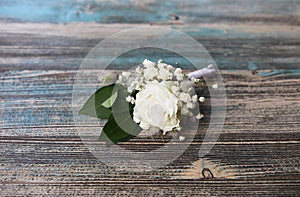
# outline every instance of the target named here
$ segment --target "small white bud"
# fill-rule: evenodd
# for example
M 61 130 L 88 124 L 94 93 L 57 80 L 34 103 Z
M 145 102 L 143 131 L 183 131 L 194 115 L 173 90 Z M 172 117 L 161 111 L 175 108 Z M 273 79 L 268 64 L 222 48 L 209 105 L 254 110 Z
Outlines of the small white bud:
M 135 100 L 132 96 L 131 99 L 130 103 L 132 104 L 135 104 Z
M 201 82 L 200 81 L 200 79 L 193 78 L 192 82 L 193 81 L 195 83 Z
M 129 77 L 131 73 L 129 72 L 124 71 L 123 73 L 122 71 L 122 76 L 125 78 L 129 78 Z
M 127 88 L 127 91 L 130 93 L 132 93 L 133 89 L 134 88 L 130 86 L 130 87 Z
M 182 81 L 184 79 L 184 75 L 182 73 L 182 69 L 180 68 L 176 68 L 174 72 L 174 74 L 176 77 L 178 81 Z
M 172 72 L 174 72 L 175 68 L 171 65 L 167 65 L 167 69 Z
M 197 95 L 193 95 L 192 98 L 192 100 L 194 103 L 197 102 L 198 98 Z
M 214 65 L 212 64 L 211 64 L 206 67 L 209 69 L 214 69 Z
M 126 99 L 127 102 L 132 102 L 132 98 L 133 99 L 131 96 L 127 96 Z
M 183 136 L 179 136 L 179 141 L 184 141 L 185 139 L 185 137 Z
M 138 74 L 142 75 L 143 73 L 143 69 L 141 67 L 137 67 L 135 70 Z
M 217 89 L 218 88 L 218 84 L 217 83 L 213 85 L 212 84 L 212 88 Z
M 146 68 L 151 67 L 155 67 L 155 63 L 146 59 L 143 61 L 143 64 Z
M 182 73 L 182 69 L 180 68 L 176 68 L 175 71 L 175 73 Z
M 204 117 L 201 113 L 199 113 L 196 115 L 196 119 L 200 120 L 201 119 Z
M 205 103 L 205 97 L 200 97 L 199 100 L 199 102 L 203 103 L 204 101 Z

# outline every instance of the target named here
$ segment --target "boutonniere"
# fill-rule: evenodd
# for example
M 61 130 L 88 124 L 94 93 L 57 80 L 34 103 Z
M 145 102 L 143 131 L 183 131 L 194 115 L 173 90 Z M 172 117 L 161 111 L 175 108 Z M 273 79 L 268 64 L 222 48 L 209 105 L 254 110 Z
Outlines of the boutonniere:
M 210 66 L 204 69 L 187 74 L 181 69 L 165 63 L 161 60 L 156 63 L 145 59 L 143 63 L 132 71 L 123 71 L 119 75 L 114 83 L 104 86 L 99 89 L 88 99 L 79 112 L 81 114 L 107 120 L 99 136 L 99 140 L 111 144 L 115 144 L 126 141 L 138 135 L 142 130 L 147 131 L 160 131 L 165 135 L 170 132 L 179 134 L 183 126 L 183 118 L 188 117 L 196 119 L 200 119 L 204 116 L 199 112 L 199 102 L 204 102 L 205 98 L 194 91 L 194 87 L 201 82 L 200 78 L 204 75 L 214 72 L 214 69 Z M 185 136 L 177 135 L 179 140 L 184 140 Z

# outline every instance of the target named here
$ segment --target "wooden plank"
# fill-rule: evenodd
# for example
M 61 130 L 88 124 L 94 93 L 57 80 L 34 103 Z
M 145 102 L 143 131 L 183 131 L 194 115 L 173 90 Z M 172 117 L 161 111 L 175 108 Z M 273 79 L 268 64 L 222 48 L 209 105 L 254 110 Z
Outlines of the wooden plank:
M 187 151 L 171 165 L 157 171 L 124 173 L 105 165 L 91 154 L 81 141 L 74 126 L 71 108 L 71 100 L 72 86 L 76 71 L 13 71 L 2 72 L 1 82 L 2 92 L 1 96 L 2 126 L 0 139 L 1 151 L 1 179 L 2 195 L 17 195 L 16 190 L 25 194 L 40 195 L 45 193 L 52 194 L 92 194 L 101 193 L 110 195 L 117 191 L 128 195 L 136 193 L 151 195 L 165 194 L 188 195 L 202 195 L 206 194 L 217 195 L 227 194 L 235 195 L 256 194 L 275 194 L 296 195 L 299 191 L 299 153 L 300 137 L 299 124 L 300 120 L 299 79 L 285 76 L 271 77 L 267 78 L 253 75 L 251 71 L 236 72 L 222 71 L 227 91 L 228 104 L 224 130 L 216 144 L 204 160 L 199 160 L 197 153 L 202 137 L 201 131 L 207 126 L 209 120 L 205 119 L 201 124 L 198 136 Z M 148 139 L 134 139 L 130 142 L 124 143 L 123 147 L 143 150 L 163 142 Z M 208 168 L 215 177 L 210 180 L 205 179 L 202 174 L 203 167 Z M 86 129 L 98 125 L 87 125 Z
M 123 25 L 119 24 L 111 25 L 87 24 L 72 24 L 63 26 L 47 24 L 28 24 L 2 23 L 0 27 L 0 70 L 28 70 L 37 69 L 41 66 L 47 70 L 56 70 L 77 69 L 88 52 L 103 39 L 112 34 L 128 28 L 137 27 L 134 25 Z M 239 69 L 247 70 L 278 69 L 291 70 L 290 73 L 299 74 L 300 56 L 300 49 L 298 40 L 298 36 L 300 32 L 299 26 L 273 26 L 251 25 L 240 24 L 238 25 L 196 25 L 192 27 L 176 26 L 166 26 L 185 32 L 194 38 L 206 48 L 215 60 L 220 69 L 241 70 Z M 121 68 L 131 63 L 132 59 L 128 56 L 123 56 L 119 62 Z M 175 57 L 169 54 L 160 53 L 160 57 L 154 58 L 164 58 L 167 62 L 169 59 L 174 61 Z M 147 54 L 137 53 L 135 59 L 141 59 L 145 58 Z M 282 73 L 275 70 L 274 75 Z
M 0 2 L 0 127 L 0 182 L 1 196 L 84 195 L 110 196 L 115 195 L 134 196 L 200 196 L 204 195 L 221 196 L 265 195 L 296 196 L 300 193 L 300 151 L 300 82 L 299 9 L 300 1 L 291 0 L 241 1 L 192 1 L 184 2 L 175 0 L 166 2 L 151 1 L 120 1 L 84 0 L 42 1 L 32 0 L 26 1 L 13 0 Z M 83 59 L 93 47 L 108 36 L 127 28 L 155 25 L 173 28 L 182 31 L 195 38 L 209 51 L 221 70 L 227 93 L 227 110 L 224 129 L 215 145 L 205 158 L 198 158 L 198 151 L 209 123 L 209 101 L 203 108 L 205 115 L 195 139 L 185 153 L 168 166 L 148 172 L 143 167 L 133 170 L 124 162 L 117 163 L 123 169 L 117 170 L 97 159 L 88 149 L 82 141 L 76 128 L 72 112 L 72 89 L 76 73 Z M 135 138 L 121 145 L 125 149 L 145 151 L 164 145 L 164 141 L 151 138 Z M 141 59 L 145 56 L 133 53 L 123 57 L 113 66 L 123 69 L 131 62 L 131 55 Z M 159 57 L 154 50 L 149 50 L 148 55 L 156 58 L 163 58 L 168 61 L 176 61 L 176 57 L 168 53 L 161 53 Z M 79 124 L 87 131 L 100 125 L 86 123 L 83 118 Z M 85 71 L 88 78 L 96 74 L 91 71 Z M 86 86 L 94 85 L 87 81 Z M 184 67 L 184 62 L 177 61 Z M 175 145 L 173 151 L 179 150 Z
M 141 183 L 113 183 L 111 184 L 107 183 L 91 182 L 93 183 L 85 182 L 77 183 L 71 182 L 64 184 L 52 184 L 46 185 L 40 184 L 32 184 L 30 185 L 26 184 L 6 185 L 2 187 L 4 191 L 15 190 L 13 194 L 15 196 L 24 196 L 24 193 L 29 194 L 33 196 L 46 194 L 50 194 L 59 196 L 64 195 L 70 195 L 83 196 L 87 195 L 116 196 L 120 195 L 125 196 L 139 195 L 152 196 L 175 196 L 179 195 L 186 196 L 197 196 L 201 195 L 212 196 L 232 196 L 257 195 L 261 196 L 280 195 L 297 196 L 299 182 L 295 181 L 291 181 L 290 183 L 282 182 L 254 181 L 209 181 L 202 181 L 194 180 L 193 183 L 180 181 L 174 182 L 169 182 L 158 183 L 147 181 L 147 184 Z M 170 188 L 177 188 L 175 190 Z M 4 194 L 11 194 L 5 192 Z M 225 188 L 222 190 L 219 188 Z
M 297 0 L 266 0 L 262 1 L 256 0 L 245 0 L 241 1 L 231 0 L 211 0 L 185 1 L 175 0 L 164 2 L 152 0 L 142 1 L 138 0 L 124 1 L 83 0 L 44 0 L 42 3 L 37 0 L 29 0 L 25 1 L 17 0 L 11 0 L 9 1 L 2 1 L 0 5 L 0 20 L 5 21 L 42 22 L 60 23 L 81 22 L 116 23 L 154 23 L 158 22 L 162 23 L 175 21 L 182 23 L 225 23 L 248 22 L 276 24 L 288 24 L 299 25 L 299 14 L 300 2 Z

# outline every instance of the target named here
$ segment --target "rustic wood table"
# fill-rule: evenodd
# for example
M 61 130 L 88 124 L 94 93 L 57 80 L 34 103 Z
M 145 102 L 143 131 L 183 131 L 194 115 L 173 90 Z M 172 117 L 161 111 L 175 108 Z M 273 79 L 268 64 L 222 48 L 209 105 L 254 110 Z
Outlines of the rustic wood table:
M 295 196 L 300 195 L 300 28 L 300 1 L 295 0 L 235 1 L 178 1 L 111 1 L 69 0 L 59 1 L 14 0 L 0 2 L 0 72 L 1 84 L 0 179 L 0 196 L 61 196 L 65 195 L 128 196 L 227 196 L 264 195 Z M 123 30 L 142 26 L 158 26 L 169 27 L 184 32 L 193 37 L 207 49 L 216 62 L 220 70 L 226 87 L 227 99 L 227 112 L 223 130 L 218 140 L 210 152 L 203 158 L 197 158 L 196 152 L 202 141 L 194 141 L 189 149 L 176 161 L 159 170 L 132 172 L 125 169 L 118 171 L 102 162 L 91 154 L 76 131 L 72 110 L 72 93 L 75 75 L 83 59 L 93 47 L 108 36 Z M 137 140 L 132 140 L 126 144 L 135 146 Z M 149 140 L 147 146 L 151 146 L 158 142 Z M 121 62 L 119 66 L 125 66 L 127 62 Z M 203 127 L 207 124 L 207 120 L 203 119 Z

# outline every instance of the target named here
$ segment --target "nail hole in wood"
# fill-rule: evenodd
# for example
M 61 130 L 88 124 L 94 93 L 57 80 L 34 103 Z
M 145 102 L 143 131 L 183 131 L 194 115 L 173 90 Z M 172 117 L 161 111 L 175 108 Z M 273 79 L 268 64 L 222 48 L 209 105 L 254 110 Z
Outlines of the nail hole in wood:
M 212 172 L 211 173 L 210 169 L 206 168 L 203 168 L 202 172 L 202 176 L 206 179 L 210 179 L 214 178 L 214 176 Z

